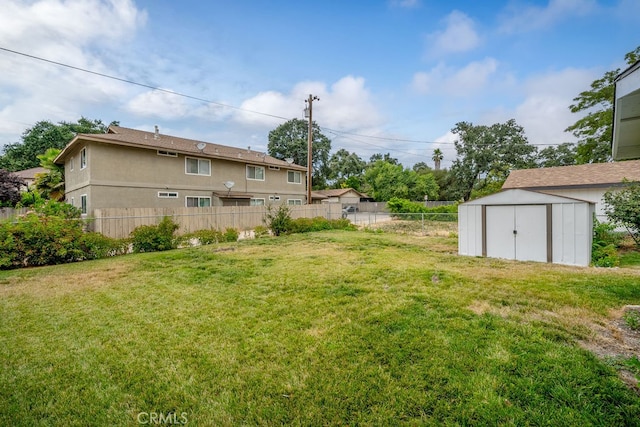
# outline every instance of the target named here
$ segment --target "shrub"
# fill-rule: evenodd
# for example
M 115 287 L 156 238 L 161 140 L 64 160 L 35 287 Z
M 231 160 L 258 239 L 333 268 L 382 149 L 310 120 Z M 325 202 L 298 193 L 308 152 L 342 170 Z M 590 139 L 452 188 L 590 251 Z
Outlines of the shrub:
M 355 226 L 347 219 L 343 219 L 329 220 L 323 217 L 317 217 L 313 218 L 299 218 L 291 221 L 290 233 L 300 233 L 336 229 L 355 229 Z
M 224 241 L 229 242 L 237 242 L 237 241 L 239 237 L 239 232 L 237 229 L 233 228 L 227 228 L 224 233 L 223 235 Z
M 284 234 L 289 233 L 291 228 L 291 209 L 286 205 L 282 204 L 275 208 L 270 205 L 267 208 L 267 212 L 263 220 L 266 225 L 271 231 L 273 235 L 277 236 Z
M 86 232 L 81 236 L 80 244 L 86 260 L 103 258 L 113 256 L 122 255 L 127 253 L 129 244 L 128 239 L 118 239 L 110 238 L 99 233 L 93 232 Z
M 615 225 L 601 222 L 594 218 L 594 225 L 592 249 L 592 265 L 599 267 L 614 267 L 618 265 L 620 261 L 617 249 L 622 237 L 620 234 L 615 232 Z
M 413 202 L 405 199 L 393 198 L 386 204 L 391 213 L 400 214 L 412 214 L 410 215 L 402 215 L 402 219 L 408 219 L 419 220 L 424 219 L 436 221 L 457 221 L 457 204 L 446 205 L 429 208 L 418 202 Z M 398 217 L 401 215 L 394 215 Z
M 131 234 L 131 240 L 133 247 L 133 251 L 137 253 L 143 252 L 162 251 L 176 248 L 178 244 L 178 240 L 174 235 L 175 231 L 180 227 L 168 217 L 164 217 L 162 221 L 157 226 L 140 226 L 133 230 Z
M 263 226 L 256 226 L 254 229 L 254 237 L 256 238 L 260 238 L 268 236 L 269 232 L 269 230 L 267 227 Z
M 628 310 L 624 313 L 623 318 L 628 327 L 633 330 L 640 330 L 640 311 L 636 310 Z
M 198 239 L 200 245 L 207 245 L 211 244 L 218 243 L 223 240 L 222 233 L 216 230 L 212 229 L 207 229 L 205 230 L 199 230 L 189 236 L 191 236 Z

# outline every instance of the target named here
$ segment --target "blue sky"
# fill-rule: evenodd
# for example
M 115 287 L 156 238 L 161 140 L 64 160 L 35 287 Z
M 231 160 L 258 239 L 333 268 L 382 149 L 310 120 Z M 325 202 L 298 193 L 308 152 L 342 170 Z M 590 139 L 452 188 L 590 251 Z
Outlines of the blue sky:
M 0 47 L 210 101 L 204 102 L 69 69 L 0 49 L 0 145 L 19 141 L 21 133 L 39 120 L 74 121 L 83 116 L 108 122 L 116 120 L 127 127 L 150 130 L 157 124 L 162 133 L 266 151 L 269 131 L 291 118 L 301 118 L 307 96 L 312 93 L 321 99 L 314 103 L 314 119 L 332 141 L 333 152 L 343 147 L 367 160 L 373 153 L 390 153 L 408 167 L 421 160 L 430 164 L 434 148 L 443 150 L 447 167 L 455 157 L 451 129 L 460 121 L 489 125 L 513 118 L 523 127 L 531 143 L 543 145 L 574 141 L 564 129 L 580 117 L 568 111 L 573 98 L 608 70 L 624 67 L 624 55 L 640 44 L 637 18 L 640 14 L 639 0 L 462 1 L 408 0 L 353 1 L 145 0 L 0 0 Z

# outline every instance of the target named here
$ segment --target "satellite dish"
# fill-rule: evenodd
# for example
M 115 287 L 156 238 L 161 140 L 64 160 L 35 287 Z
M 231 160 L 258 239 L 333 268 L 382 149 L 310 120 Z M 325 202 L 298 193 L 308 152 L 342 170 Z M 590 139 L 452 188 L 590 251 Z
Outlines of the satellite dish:
M 293 158 L 286 158 L 285 160 L 288 164 L 292 164 L 294 160 Z
M 197 148 L 202 151 L 206 146 L 206 145 L 207 144 L 202 142 L 197 144 Z
M 233 181 L 226 181 L 225 183 L 224 181 L 224 186 L 230 190 L 235 184 L 235 182 Z

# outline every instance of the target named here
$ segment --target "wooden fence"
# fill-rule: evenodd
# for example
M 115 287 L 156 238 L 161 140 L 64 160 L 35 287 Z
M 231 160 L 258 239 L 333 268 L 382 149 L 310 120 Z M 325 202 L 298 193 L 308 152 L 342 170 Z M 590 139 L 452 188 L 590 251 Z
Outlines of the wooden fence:
M 17 209 L 11 208 L 0 208 L 0 220 L 13 218 L 20 215 L 26 214 L 30 209 L 31 208 L 21 208 Z
M 137 227 L 143 225 L 156 225 L 166 216 L 170 217 L 180 226 L 179 233 L 187 233 L 205 229 L 214 229 L 222 231 L 228 228 L 234 228 L 240 231 L 250 230 L 260 225 L 264 225 L 264 219 L 268 209 L 264 206 L 238 207 L 230 207 L 182 208 L 167 208 L 163 209 L 149 208 L 121 208 L 95 209 L 93 217 L 87 220 L 88 228 L 114 238 L 125 238 Z M 330 219 L 341 219 L 341 204 L 321 204 L 317 205 L 289 206 L 292 218 L 308 217 L 306 218 L 323 217 Z

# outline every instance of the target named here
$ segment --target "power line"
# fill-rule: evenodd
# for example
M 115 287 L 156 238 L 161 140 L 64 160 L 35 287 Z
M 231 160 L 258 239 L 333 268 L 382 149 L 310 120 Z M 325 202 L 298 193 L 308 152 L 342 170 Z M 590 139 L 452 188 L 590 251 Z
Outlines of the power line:
M 197 97 L 147 84 L 141 83 L 131 80 L 114 76 L 59 62 L 28 54 L 5 48 L 0 46 L 0 50 L 1 50 L 33 59 L 44 62 L 91 74 L 106 78 L 158 91 L 198 101 L 237 110 L 285 120 L 289 120 L 288 118 L 267 113 L 242 108 L 206 99 Z
M 227 108 L 254 114 L 275 118 L 286 121 L 291 119 L 285 117 L 259 111 L 247 109 L 202 98 L 162 88 L 148 84 L 138 82 L 128 79 L 118 77 L 103 73 L 51 60 L 22 52 L 17 51 L 0 46 L 0 50 L 22 56 L 32 59 L 83 72 L 114 80 L 146 88 L 165 93 Z M 321 127 L 326 131 L 330 132 L 337 136 L 347 137 L 348 135 L 384 141 L 413 143 L 418 144 L 433 144 L 448 145 L 455 144 L 455 142 L 445 141 L 436 141 L 418 140 L 367 135 Z M 365 144 L 389 150 L 404 152 L 410 154 L 415 154 L 410 152 L 367 143 L 362 141 L 357 141 Z M 534 144 L 530 143 L 530 145 L 539 146 L 554 146 L 562 143 L 544 143 Z

